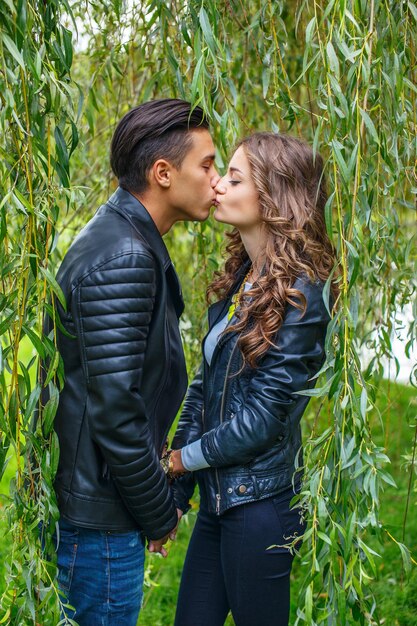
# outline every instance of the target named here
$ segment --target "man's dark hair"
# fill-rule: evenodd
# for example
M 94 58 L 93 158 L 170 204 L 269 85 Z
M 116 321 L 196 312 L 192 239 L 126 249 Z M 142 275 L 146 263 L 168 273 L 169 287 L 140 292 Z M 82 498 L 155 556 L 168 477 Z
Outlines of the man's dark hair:
M 179 169 L 186 155 L 192 144 L 191 129 L 208 129 L 209 125 L 203 110 L 197 106 L 193 108 L 190 103 L 179 99 L 161 99 L 146 102 L 130 110 L 119 122 L 112 138 L 110 159 L 112 169 L 122 188 L 137 193 L 141 193 L 146 190 L 148 184 L 147 177 L 150 169 L 157 159 L 164 158 Z

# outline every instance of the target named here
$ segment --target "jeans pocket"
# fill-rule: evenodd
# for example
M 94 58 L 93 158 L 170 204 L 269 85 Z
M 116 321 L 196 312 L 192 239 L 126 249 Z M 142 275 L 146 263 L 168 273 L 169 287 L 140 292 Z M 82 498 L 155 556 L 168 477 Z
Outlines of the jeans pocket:
M 59 537 L 57 543 L 58 586 L 65 596 L 68 596 L 71 586 L 77 553 L 79 537 L 79 532 L 77 528 L 68 525 L 62 526 L 59 524 Z
M 283 499 L 278 496 L 271 499 L 282 530 L 283 538 L 283 545 L 290 544 L 297 540 L 294 546 L 298 551 L 302 544 L 302 536 L 305 530 L 305 523 L 302 518 L 301 514 L 301 510 L 298 504 L 296 504 L 290 509 L 290 505 L 291 500 L 294 495 L 292 492 L 291 497 Z

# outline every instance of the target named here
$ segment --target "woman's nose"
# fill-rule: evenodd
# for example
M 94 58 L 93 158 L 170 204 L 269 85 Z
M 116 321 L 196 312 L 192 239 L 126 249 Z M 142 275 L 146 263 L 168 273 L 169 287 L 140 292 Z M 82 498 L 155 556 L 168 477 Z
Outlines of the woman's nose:
M 214 188 L 215 192 L 222 195 L 226 193 L 226 187 L 222 182 L 223 179 L 219 176 L 216 184 Z

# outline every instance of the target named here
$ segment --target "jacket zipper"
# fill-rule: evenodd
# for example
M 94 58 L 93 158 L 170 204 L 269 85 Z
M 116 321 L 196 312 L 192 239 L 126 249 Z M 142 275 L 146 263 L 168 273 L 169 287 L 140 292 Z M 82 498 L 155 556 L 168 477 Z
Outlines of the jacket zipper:
M 217 493 L 216 496 L 216 514 L 219 515 L 220 511 L 220 504 L 221 498 L 220 493 Z M 220 489 L 220 487 L 217 474 L 217 469 L 216 471 L 216 477 L 218 485 L 218 489 Z
M 237 346 L 237 341 L 232 349 L 227 366 L 226 371 L 224 384 L 223 389 L 222 399 L 220 411 L 220 425 L 223 421 L 225 401 L 228 379 L 232 361 L 233 356 Z M 218 472 L 218 468 L 215 468 L 215 473 L 218 491 L 216 495 L 216 514 L 219 515 L 220 513 L 221 498 L 220 489 L 220 484 Z

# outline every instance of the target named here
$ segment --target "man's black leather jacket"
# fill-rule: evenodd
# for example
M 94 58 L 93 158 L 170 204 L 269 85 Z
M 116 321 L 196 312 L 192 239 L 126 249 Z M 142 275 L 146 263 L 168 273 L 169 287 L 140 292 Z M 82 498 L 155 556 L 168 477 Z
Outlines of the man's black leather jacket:
M 159 457 L 186 390 L 187 378 L 178 322 L 184 306 L 179 282 L 164 243 L 152 219 L 141 203 L 127 191 L 119 188 L 79 234 L 66 255 L 56 277 L 67 302 L 67 312 L 58 304 L 59 319 L 69 336 L 57 329 L 58 346 L 64 362 L 65 382 L 54 425 L 60 441 L 60 458 L 55 484 L 61 516 L 74 524 L 97 529 L 123 531 L 140 527 L 149 538 L 157 539 L 167 534 L 177 523 L 177 513 L 168 483 L 159 463 Z M 51 319 L 46 320 L 46 332 L 52 328 Z
M 275 495 L 291 486 L 294 473 L 296 455 L 302 465 L 300 420 L 310 398 L 296 393 L 314 386 L 314 377 L 322 366 L 325 358 L 324 346 L 329 316 L 322 297 L 323 285 L 319 280 L 313 283 L 306 278 L 298 278 L 293 286 L 305 295 L 307 307 L 304 315 L 296 307 L 288 305 L 284 321 L 275 338 L 274 346 L 267 351 L 256 370 L 246 366 L 241 373 L 242 357 L 237 345 L 238 335 L 232 332 L 221 337 L 214 351 L 210 366 L 204 358 L 202 365 L 189 388 L 172 447 L 178 449 L 201 438 L 203 455 L 211 467 L 195 473 L 206 498 L 209 511 L 219 514 L 234 506 Z M 175 482 L 175 495 L 177 506 L 186 512 L 194 487 L 193 475 L 187 474 Z M 208 310 L 209 330 L 225 315 L 230 304 L 230 298 L 213 304 Z M 247 268 L 245 266 L 233 292 L 237 291 Z

